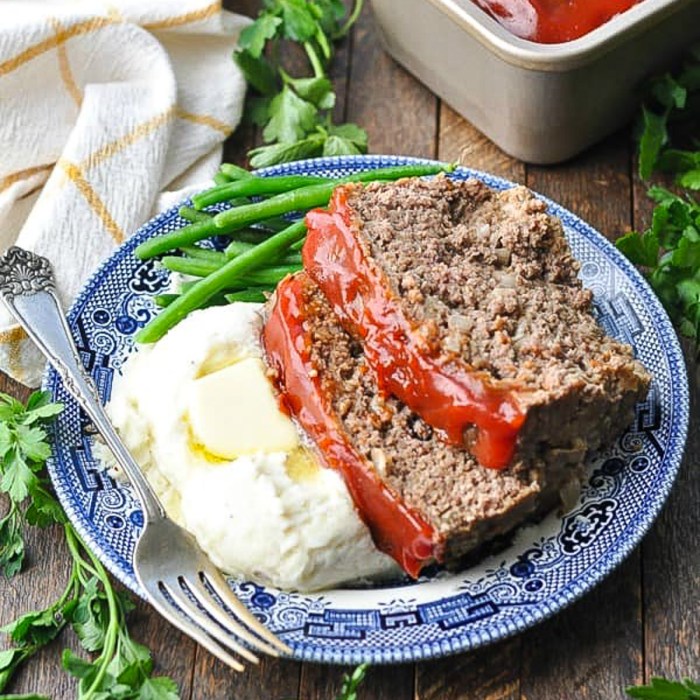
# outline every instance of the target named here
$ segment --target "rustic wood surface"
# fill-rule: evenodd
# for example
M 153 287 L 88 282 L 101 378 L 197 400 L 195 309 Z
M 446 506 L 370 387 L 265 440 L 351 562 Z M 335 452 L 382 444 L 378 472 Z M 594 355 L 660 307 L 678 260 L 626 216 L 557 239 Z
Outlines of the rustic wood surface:
M 625 697 L 623 687 L 656 675 L 700 677 L 700 622 L 698 617 L 700 542 L 700 481 L 697 477 L 700 437 L 692 428 L 680 477 L 657 523 L 637 550 L 593 592 L 552 619 L 523 634 L 477 652 L 419 664 L 371 668 L 359 697 L 366 700 L 466 700 L 587 698 L 605 700 Z M 545 168 L 528 166 L 506 155 L 395 63 L 382 51 L 369 7 L 342 46 L 332 73 L 338 89 L 337 119 L 357 121 L 369 131 L 371 152 L 416 155 L 453 160 L 521 182 L 565 205 L 611 238 L 648 222 L 650 210 L 642 185 L 634 175 L 633 150 L 625 130 L 565 165 Z M 234 674 L 170 626 L 144 604 L 139 604 L 130 624 L 135 637 L 153 649 L 158 672 L 169 674 L 180 684 L 182 697 L 206 700 L 233 698 L 240 700 L 331 700 L 340 688 L 342 667 L 269 660 L 241 675 Z M 29 609 L 43 607 L 60 593 L 70 564 L 59 529 L 29 534 L 30 559 L 26 571 L 11 581 L 0 581 L 0 625 Z M 75 697 L 75 683 L 60 670 L 59 653 L 64 646 L 77 647 L 68 634 L 35 658 L 10 689 L 14 693 L 42 693 L 59 700 Z M 255 135 L 250 128 L 241 128 L 227 143 L 227 158 L 242 163 Z M 692 417 L 696 426 L 698 397 L 693 355 L 688 353 L 692 392 Z M 25 399 L 27 390 L 0 375 L 0 389 Z M 257 2 L 248 0 L 227 4 L 252 15 Z

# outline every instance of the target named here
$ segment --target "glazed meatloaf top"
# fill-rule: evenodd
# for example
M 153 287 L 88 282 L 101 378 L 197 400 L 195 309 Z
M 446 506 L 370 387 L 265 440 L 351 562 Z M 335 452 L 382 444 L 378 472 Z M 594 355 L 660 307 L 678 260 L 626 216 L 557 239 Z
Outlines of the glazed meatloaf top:
M 502 429 L 524 437 L 536 445 L 571 447 L 577 436 L 571 432 L 574 418 L 581 423 L 579 431 L 590 433 L 601 412 L 624 403 L 628 421 L 631 406 L 646 393 L 650 377 L 628 346 L 606 335 L 593 316 L 592 295 L 578 280 L 579 263 L 573 258 L 559 220 L 547 214 L 546 205 L 523 186 L 496 192 L 474 178 L 462 183 L 439 176 L 431 180 L 409 179 L 390 184 L 346 185 L 337 189 L 329 212 L 311 212 L 307 218 L 310 234 L 304 249 L 304 266 L 330 301 L 347 330 L 367 344 L 392 345 L 386 329 L 398 325 L 395 317 L 382 331 L 382 313 L 376 313 L 377 289 L 383 290 L 382 311 L 392 305 L 406 323 L 400 342 L 393 343 L 405 355 L 399 364 L 382 366 L 387 355 L 368 349 L 367 356 L 374 369 L 387 378 L 388 387 L 437 428 L 446 428 L 421 402 L 420 392 L 410 395 L 410 388 L 426 376 L 423 365 L 432 358 L 436 371 L 466 379 L 479 378 L 481 394 L 501 391 Z M 611 436 L 608 428 L 599 436 L 593 435 L 590 446 L 595 447 Z M 345 235 L 345 248 L 331 247 L 326 241 Z M 474 439 L 468 426 L 462 423 L 458 439 Z M 544 415 L 543 407 L 556 408 L 556 421 Z M 372 283 L 351 283 L 349 273 L 357 279 L 367 275 Z M 449 404 L 451 388 L 440 397 L 439 387 L 435 395 Z M 527 419 L 533 408 L 538 415 L 538 425 Z M 409 382 L 403 378 L 414 362 L 415 366 Z M 503 466 L 507 459 L 487 466 Z M 412 357 L 404 350 L 413 344 Z M 469 422 L 481 426 L 479 417 Z M 561 433 L 556 426 L 569 426 Z
M 514 528 L 531 512 L 554 504 L 563 485 L 580 477 L 581 469 L 571 471 L 538 459 L 517 461 L 501 472 L 482 468 L 467 451 L 443 442 L 429 425 L 396 398 L 383 395 L 377 387 L 374 373 L 368 368 L 361 345 L 342 328 L 324 296 L 303 272 L 282 282 L 268 309 L 269 316 L 263 335 L 266 356 L 290 410 L 319 447 L 326 464 L 342 471 L 359 511 L 371 529 L 378 546 L 392 555 L 415 576 L 422 565 L 436 559 L 456 560 L 485 541 Z M 384 528 L 361 500 L 367 497 L 367 484 L 359 494 L 353 486 L 353 470 L 370 470 L 377 488 L 388 488 L 410 517 L 424 523 L 423 533 L 432 540 L 432 551 L 424 551 L 410 569 L 400 551 L 411 545 L 400 537 L 406 526 L 397 521 L 395 531 Z M 325 424 L 319 424 L 317 400 L 324 404 Z M 343 440 L 350 444 L 353 456 L 338 446 Z M 279 333 L 279 323 L 287 330 L 284 338 Z M 298 334 L 288 333 L 296 322 Z M 392 516 L 400 519 L 405 513 Z

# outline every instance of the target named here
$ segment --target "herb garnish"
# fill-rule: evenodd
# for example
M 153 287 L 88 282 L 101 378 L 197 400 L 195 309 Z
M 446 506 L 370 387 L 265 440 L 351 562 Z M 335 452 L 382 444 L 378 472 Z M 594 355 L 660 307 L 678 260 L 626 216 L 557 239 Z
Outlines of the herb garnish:
M 336 700 L 358 700 L 358 696 L 357 691 L 364 679 L 369 665 L 367 664 L 361 664 L 355 668 L 351 674 L 344 674 L 343 681 L 340 693 L 337 695 Z
M 60 505 L 50 493 L 43 469 L 50 450 L 47 440 L 46 423 L 63 409 L 62 404 L 50 403 L 49 393 L 35 391 L 25 405 L 10 396 L 0 393 L 0 490 L 8 495 L 9 509 L 0 521 L 0 567 L 8 578 L 21 570 L 25 549 L 22 530 L 25 524 L 43 526 L 53 523 L 62 523 L 72 563 L 69 581 L 60 598 L 43 610 L 28 612 L 1 629 L 9 638 L 13 646 L 0 652 L 0 694 L 6 688 L 16 670 L 42 648 L 57 638 L 67 625 L 71 625 L 85 651 L 98 654 L 94 661 L 84 659 L 67 650 L 63 652 L 62 665 L 69 673 L 79 679 L 78 700 L 134 699 L 147 700 L 177 700 L 179 695 L 176 683 L 168 677 L 152 677 L 153 664 L 149 650 L 131 639 L 126 626 L 126 615 L 134 606 L 125 594 L 116 591 L 101 563 L 84 545 L 71 525 L 67 521 Z M 16 696 L 3 694 L 4 698 L 41 698 L 36 695 Z
M 691 193 L 676 194 L 662 187 L 652 185 L 647 194 L 655 203 L 651 224 L 643 233 L 631 232 L 618 239 L 617 246 L 632 262 L 645 268 L 646 277 L 681 333 L 690 338 L 700 347 L 700 205 Z M 648 96 L 642 109 L 639 148 L 639 175 L 646 180 L 656 171 L 673 174 L 677 185 L 688 190 L 700 190 L 700 150 L 683 150 L 671 147 L 671 140 L 681 139 L 689 126 L 697 126 L 698 109 L 700 105 L 700 46 L 691 49 L 680 73 L 675 77 L 668 74 L 651 81 Z
M 630 697 L 645 700 L 700 700 L 700 686 L 688 679 L 681 681 L 671 681 L 658 677 L 652 677 L 649 685 L 629 687 L 625 690 Z
M 34 392 L 25 405 L 8 395 L 0 393 L 0 493 L 6 493 L 9 505 L 6 514 L 0 518 L 0 573 L 9 578 L 21 570 L 25 554 L 23 528 L 25 523 L 41 527 L 64 522 L 63 513 L 59 505 L 47 489 L 47 482 L 41 473 L 44 463 L 50 452 L 45 424 L 62 410 L 62 405 L 49 403 L 49 394 Z
M 360 14 L 364 0 L 356 0 L 348 16 L 342 0 L 264 0 L 264 6 L 254 23 L 242 31 L 234 58 L 257 95 L 248 98 L 247 111 L 249 118 L 262 128 L 262 138 L 266 144 L 249 152 L 251 167 L 260 167 L 323 155 L 329 156 L 367 153 L 367 133 L 353 123 L 337 125 L 332 123 L 331 112 L 337 98 L 327 72 L 327 68 L 333 56 L 333 42 L 345 36 Z M 297 43 L 304 48 L 313 76 L 297 78 L 290 76 L 279 63 L 280 45 L 285 40 Z

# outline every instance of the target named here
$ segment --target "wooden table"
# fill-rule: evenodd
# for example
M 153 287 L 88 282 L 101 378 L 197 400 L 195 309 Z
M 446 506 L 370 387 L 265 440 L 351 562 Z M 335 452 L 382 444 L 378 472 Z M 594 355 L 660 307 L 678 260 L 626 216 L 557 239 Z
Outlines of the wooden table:
M 698 429 L 691 429 L 685 460 L 675 488 L 655 526 L 627 561 L 586 597 L 552 619 L 516 637 L 478 651 L 431 662 L 370 669 L 360 696 L 362 700 L 575 699 L 609 700 L 624 697 L 623 688 L 657 675 L 700 677 L 700 572 L 700 481 L 697 474 L 700 445 Z M 339 51 L 334 73 L 338 92 L 337 119 L 358 122 L 369 131 L 371 152 L 407 154 L 455 161 L 521 182 L 568 207 L 610 238 L 648 223 L 650 208 L 634 171 L 633 146 L 625 130 L 568 164 L 545 168 L 528 166 L 505 155 L 382 52 L 371 12 L 367 8 L 353 33 Z M 343 668 L 285 661 L 266 661 L 242 675 L 235 675 L 141 603 L 130 621 L 134 636 L 154 650 L 157 671 L 171 675 L 180 685 L 183 698 L 253 700 L 331 700 L 340 687 Z M 0 581 L 0 623 L 5 623 L 24 610 L 41 607 L 56 598 L 67 580 L 69 559 L 58 529 L 29 534 L 29 559 L 26 571 L 9 582 Z M 19 676 L 10 691 L 45 693 L 59 700 L 75 697 L 74 683 L 60 668 L 59 652 L 67 644 L 78 649 L 70 633 L 42 653 Z M 255 135 L 242 128 L 227 144 L 227 158 L 241 162 Z M 693 424 L 696 420 L 698 399 L 692 355 L 688 352 L 692 389 Z M 6 378 L 0 376 L 0 389 L 24 397 L 27 392 Z M 243 3 L 252 11 L 256 2 Z

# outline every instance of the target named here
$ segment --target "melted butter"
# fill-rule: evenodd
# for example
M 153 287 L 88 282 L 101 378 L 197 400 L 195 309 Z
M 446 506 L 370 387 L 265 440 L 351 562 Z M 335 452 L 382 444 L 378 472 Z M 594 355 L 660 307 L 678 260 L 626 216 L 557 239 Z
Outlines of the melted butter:
M 185 421 L 186 419 L 188 438 L 187 442 L 189 452 L 194 455 L 212 463 L 222 463 L 229 462 L 230 459 L 220 456 L 209 450 L 205 445 L 198 441 L 193 431 L 189 416 L 186 416 Z
M 202 364 L 199 369 L 195 378 L 200 379 L 225 369 L 237 363 L 247 356 L 241 353 L 240 348 L 235 345 L 228 346 L 223 350 L 220 349 L 212 353 Z
M 230 460 L 245 455 L 261 452 L 290 452 L 299 446 L 298 434 L 290 418 L 280 411 L 272 386 L 266 374 L 266 367 L 259 358 L 247 357 L 225 368 L 196 380 L 192 384 L 188 404 L 188 418 L 196 444 L 200 444 L 205 451 L 219 458 Z
M 287 473 L 291 479 L 297 482 L 307 482 L 315 478 L 318 474 L 321 468 L 315 456 L 307 449 L 303 447 L 298 447 L 288 454 L 287 459 L 285 464 Z

